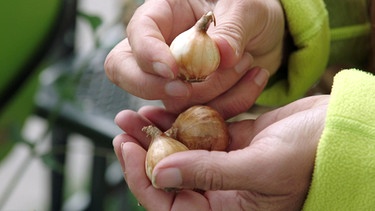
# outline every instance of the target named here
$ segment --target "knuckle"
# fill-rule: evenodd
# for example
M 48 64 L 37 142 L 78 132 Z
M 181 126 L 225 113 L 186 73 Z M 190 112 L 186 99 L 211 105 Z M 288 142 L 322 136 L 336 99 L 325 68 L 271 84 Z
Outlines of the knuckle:
M 196 174 L 195 179 L 195 187 L 198 188 L 206 190 L 219 190 L 223 188 L 223 179 L 222 175 L 218 172 L 213 169 L 215 168 L 207 168 L 207 166 L 206 166 L 202 168 L 199 168 L 202 170 Z

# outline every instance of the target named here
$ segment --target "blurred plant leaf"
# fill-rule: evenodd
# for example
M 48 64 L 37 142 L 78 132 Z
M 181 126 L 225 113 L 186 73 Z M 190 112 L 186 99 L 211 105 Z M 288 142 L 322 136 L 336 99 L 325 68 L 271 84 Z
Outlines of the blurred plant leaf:
M 21 131 L 21 125 L 14 123 L 15 124 L 11 124 L 8 129 L 9 129 L 10 133 L 10 140 L 15 143 L 22 143 L 26 145 L 32 150 L 35 148 L 35 144 L 31 142 L 24 137 L 22 136 Z
M 76 85 L 74 78 L 75 79 L 73 75 L 63 74 L 65 75 L 61 75 L 55 82 L 54 85 L 57 90 L 58 93 L 61 100 L 62 99 L 67 101 L 74 102 L 75 101 Z
M 63 165 L 57 161 L 52 152 L 48 152 L 48 153 L 39 156 L 45 165 L 51 169 L 56 171 L 60 173 L 64 172 L 63 171 Z
M 61 100 L 66 101 L 72 102 L 72 103 L 76 102 L 76 96 L 77 86 L 81 77 L 83 73 L 84 69 L 76 71 L 64 71 L 56 80 L 54 84 L 54 85 Z
M 102 19 L 98 16 L 85 13 L 81 11 L 79 11 L 78 14 L 78 16 L 83 18 L 88 21 L 88 22 L 93 30 L 94 31 L 96 31 L 98 27 L 102 24 Z

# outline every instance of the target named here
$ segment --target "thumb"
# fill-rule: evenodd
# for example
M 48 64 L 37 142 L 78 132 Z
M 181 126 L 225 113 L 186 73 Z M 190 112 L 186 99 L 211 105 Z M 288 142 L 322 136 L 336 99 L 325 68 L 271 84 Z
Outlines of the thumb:
M 176 153 L 160 161 L 153 171 L 153 182 L 162 188 L 183 188 L 209 190 L 255 190 L 265 194 L 284 194 L 291 189 L 305 187 L 309 180 L 312 172 L 315 155 L 316 146 L 323 128 L 324 122 L 324 115 L 325 109 L 319 108 L 295 113 L 268 126 L 254 137 L 254 128 L 249 127 L 248 130 L 244 130 L 239 127 L 231 132 L 233 142 L 245 142 L 250 139 L 248 147 L 228 152 L 195 150 Z M 291 181 L 295 187 L 291 187 Z
M 243 157 L 241 150 L 231 152 L 231 153 L 215 151 L 194 150 L 190 151 L 176 153 L 160 161 L 153 171 L 153 182 L 158 186 L 162 188 L 182 188 L 208 190 L 213 190 L 248 189 L 244 182 L 249 179 L 244 175 L 252 175 L 255 173 L 248 172 L 252 170 L 243 167 L 249 163 L 244 164 L 240 157 Z

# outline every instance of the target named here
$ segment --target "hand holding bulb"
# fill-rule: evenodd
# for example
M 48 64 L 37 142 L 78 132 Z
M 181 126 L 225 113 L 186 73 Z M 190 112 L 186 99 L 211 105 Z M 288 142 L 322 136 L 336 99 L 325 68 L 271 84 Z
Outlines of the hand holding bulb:
M 170 48 L 172 54 L 176 60 L 177 64 L 179 68 L 178 76 L 183 80 L 190 82 L 201 82 L 205 80 L 208 75 L 215 71 L 218 67 L 220 63 L 220 53 L 218 48 L 214 40 L 206 33 L 209 26 L 212 22 L 216 23 L 214 14 L 210 11 L 201 17 L 193 27 L 177 36 L 171 43 Z
M 255 120 L 247 120 L 230 123 L 228 127 L 231 141 L 226 151 L 186 150 L 172 154 L 161 160 L 153 168 L 153 184 L 160 188 L 155 188 L 146 175 L 144 166 L 149 139 L 140 129 L 151 124 L 155 125 L 164 131 L 170 128 L 176 116 L 161 108 L 149 107 L 142 108 L 137 112 L 127 110 L 118 114 L 115 121 L 126 133 L 116 137 L 113 142 L 114 148 L 123 169 L 128 186 L 140 203 L 148 210 L 296 210 L 300 210 L 306 196 L 310 183 L 318 141 L 322 133 L 329 96 L 314 96 L 294 102 L 286 106 L 264 114 Z M 176 192 L 167 192 L 162 189 L 181 189 Z
M 233 115 L 232 110 L 244 111 L 253 103 L 254 93 L 258 91 L 248 85 L 250 80 L 257 78 L 259 90 L 263 88 L 269 75 L 276 71 L 280 64 L 282 51 L 284 28 L 284 16 L 279 1 L 234 1 L 229 0 L 209 2 L 205 1 L 199 1 L 192 4 L 188 1 L 147 1 L 136 11 L 127 28 L 128 37 L 122 41 L 111 51 L 106 60 L 105 67 L 108 77 L 119 86 L 130 93 L 145 99 L 161 99 L 169 112 L 178 113 L 195 104 L 212 104 L 215 109 L 223 111 L 229 116 Z M 207 34 L 215 41 L 220 53 L 220 64 L 217 70 L 201 83 L 187 83 L 177 79 L 179 67 L 170 50 L 170 44 L 177 36 L 190 28 L 208 11 L 213 11 L 216 18 L 216 27 L 209 27 Z M 224 102 L 215 100 L 219 96 L 227 96 Z M 239 95 L 239 99 L 232 97 Z
M 182 113 L 178 116 L 170 128 L 166 132 L 162 132 L 160 129 L 153 125 L 151 125 L 141 128 L 147 135 L 151 137 L 151 141 L 147 151 L 145 165 L 146 174 L 152 183 L 154 187 L 159 188 L 154 182 L 154 178 L 153 171 L 158 162 L 172 154 L 183 151 L 192 150 L 209 150 L 222 151 L 226 150 L 230 142 L 228 129 L 224 120 L 218 112 L 210 107 L 206 106 L 193 106 Z

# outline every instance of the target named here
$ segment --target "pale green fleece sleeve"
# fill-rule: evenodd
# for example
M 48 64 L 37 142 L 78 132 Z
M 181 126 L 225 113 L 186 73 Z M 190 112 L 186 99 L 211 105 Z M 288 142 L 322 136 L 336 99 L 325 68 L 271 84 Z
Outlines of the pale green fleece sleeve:
M 258 99 L 257 103 L 261 105 L 272 106 L 276 106 L 286 104 L 295 100 L 303 96 L 306 92 L 322 75 L 326 67 L 329 55 L 330 39 L 329 23 L 327 11 L 323 0 L 311 0 L 307 1 L 295 0 L 280 0 L 284 9 L 288 30 L 293 40 L 294 45 L 296 48 L 288 57 L 286 72 L 272 84 L 271 83 Z
M 304 205 L 304 211 L 329 210 L 375 210 L 375 76 L 356 70 L 352 69 L 342 71 L 335 76 L 334 83 L 328 108 L 324 131 L 320 140 L 318 147 L 311 187 Z

